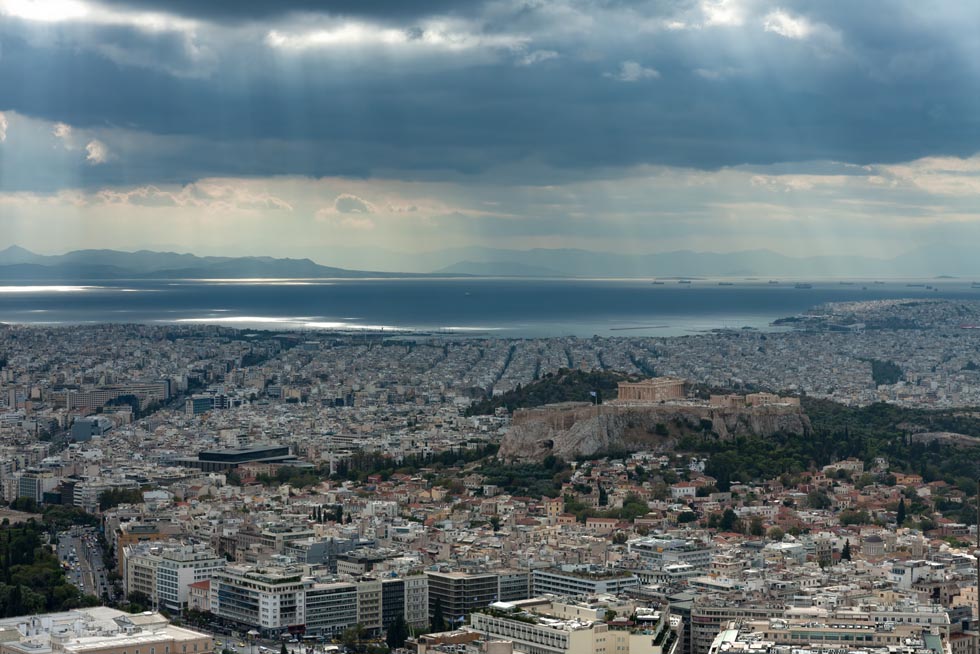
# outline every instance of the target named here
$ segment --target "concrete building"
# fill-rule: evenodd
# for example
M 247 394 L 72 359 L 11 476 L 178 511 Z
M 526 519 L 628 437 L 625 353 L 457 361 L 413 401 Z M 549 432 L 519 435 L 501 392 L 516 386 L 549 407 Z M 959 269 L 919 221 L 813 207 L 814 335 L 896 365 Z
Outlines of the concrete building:
M 357 618 L 356 622 L 370 635 L 379 635 L 382 628 L 382 584 L 380 580 L 366 578 L 359 581 L 356 585 L 357 592 L 356 596 Z
M 706 571 L 710 568 L 713 550 L 708 546 L 696 541 L 690 540 L 654 537 L 631 540 L 628 545 L 629 552 L 637 554 L 647 567 L 661 571 L 666 565 L 682 563 L 690 565 L 700 571 Z
M 210 579 L 213 573 L 226 565 L 225 559 L 219 556 L 209 547 L 201 545 L 186 545 L 162 543 L 141 543 L 124 547 L 122 557 L 125 568 L 124 593 L 141 593 L 150 598 L 154 607 L 165 610 L 171 614 L 178 615 L 188 608 L 190 586 L 195 583 Z
M 494 573 L 443 572 L 427 571 L 428 582 L 429 616 L 432 617 L 437 602 L 441 603 L 444 618 L 451 626 L 462 624 L 467 616 L 477 609 L 485 607 L 497 600 L 499 589 L 498 575 Z
M 532 596 L 538 596 L 547 594 L 562 597 L 586 597 L 609 594 L 616 595 L 636 588 L 640 585 L 638 577 L 631 572 L 605 569 L 586 565 L 566 565 L 558 568 L 535 569 L 532 574 Z
M 77 418 L 72 424 L 70 435 L 71 439 L 76 442 L 85 442 L 90 440 L 95 436 L 101 436 L 111 429 L 113 425 L 112 421 L 102 415 L 89 418 Z
M 337 582 L 335 583 L 317 583 L 306 589 L 304 597 L 306 618 L 305 631 L 307 635 L 330 637 L 336 636 L 352 625 L 356 624 L 358 619 L 358 594 L 356 584 L 348 582 Z
M 717 634 L 709 649 L 707 654 L 820 654 L 828 652 L 865 652 L 869 654 L 948 654 L 948 644 L 940 635 L 927 632 L 901 634 L 842 624 L 832 625 L 822 625 L 815 623 L 792 625 L 774 621 L 769 622 L 729 623 Z
M 314 586 L 312 578 L 304 578 L 302 569 L 297 567 L 271 567 L 262 568 L 240 565 L 229 565 L 215 572 L 212 578 L 210 593 L 211 612 L 219 618 L 239 624 L 250 629 L 258 629 L 264 636 L 276 636 L 287 632 L 300 630 L 306 622 L 305 606 L 306 592 Z
M 283 547 L 283 553 L 300 563 L 312 565 L 325 565 L 331 573 L 337 573 L 337 559 L 339 555 L 358 549 L 375 546 L 376 541 L 357 537 L 345 538 L 329 538 L 321 539 L 296 537 L 284 542 Z
M 288 446 L 268 445 L 233 448 L 218 450 L 210 450 L 199 452 L 197 458 L 184 458 L 177 460 L 180 465 L 197 468 L 206 472 L 225 472 L 243 464 L 252 463 L 281 463 L 293 465 L 301 463 L 296 456 L 290 454 Z
M 214 645 L 209 635 L 172 625 L 161 614 L 150 612 L 132 615 L 106 607 L 97 607 L 60 613 L 27 616 L 0 620 L 0 654 L 136 654 L 210 654 Z
M 609 623 L 577 617 L 576 607 L 537 598 L 527 602 L 507 603 L 496 603 L 490 608 L 471 614 L 472 628 L 490 639 L 512 641 L 515 650 L 532 654 L 672 654 L 677 651 L 679 622 L 671 620 L 669 612 L 647 611 L 637 613 L 635 622 L 624 620 Z M 528 610 L 522 610 L 521 606 L 527 606 Z

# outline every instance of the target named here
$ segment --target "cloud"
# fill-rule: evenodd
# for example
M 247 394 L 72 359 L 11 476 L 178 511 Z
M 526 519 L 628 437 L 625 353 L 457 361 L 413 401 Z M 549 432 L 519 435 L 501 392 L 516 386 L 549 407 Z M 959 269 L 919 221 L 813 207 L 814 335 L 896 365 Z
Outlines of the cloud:
M 177 188 L 161 188 L 155 185 L 148 185 L 125 189 L 104 188 L 90 196 L 85 201 L 92 204 L 123 205 L 138 207 L 171 207 L 189 209 L 203 209 L 212 213 L 236 211 L 257 212 L 293 212 L 293 206 L 282 198 L 260 189 L 254 189 L 251 184 L 239 180 L 205 179 Z
M 713 26 L 741 26 L 745 21 L 745 11 L 740 0 L 705 0 L 701 2 L 701 10 L 704 16 L 705 25 Z
M 798 16 L 793 16 L 787 12 L 781 9 L 777 9 L 766 15 L 763 22 L 764 31 L 775 33 L 786 38 L 799 40 L 807 38 L 813 31 L 813 27 L 806 18 Z
M 273 49 L 297 52 L 323 50 L 375 48 L 397 49 L 408 54 L 423 54 L 427 52 L 462 52 L 474 50 L 512 50 L 524 47 L 528 39 L 517 35 L 484 33 L 471 30 L 466 21 L 435 20 L 407 28 L 394 28 L 379 24 L 355 22 L 340 22 L 316 29 L 269 30 L 263 42 Z
M 193 0 L 0 0 L 2 106 L 16 132 L 17 167 L 7 153 L 0 188 L 54 191 L 70 183 L 91 189 L 117 185 L 183 185 L 201 178 L 285 175 L 497 183 L 560 184 L 572 180 L 614 178 L 637 165 L 664 165 L 712 170 L 727 166 L 831 160 L 858 163 L 904 162 L 927 156 L 968 156 L 980 150 L 980 132 L 972 128 L 980 108 L 974 89 L 980 83 L 979 52 L 969 3 L 948 3 L 929 9 L 911 0 L 898 0 L 884 13 L 858 3 L 808 3 L 801 0 L 502 0 L 463 2 L 444 0 L 307 0 L 216 2 Z M 73 127 L 74 156 L 50 145 L 56 122 Z M 77 155 L 95 138 L 112 154 L 102 166 Z M 21 118 L 47 124 L 38 134 L 24 139 Z M 45 71 L 23 83 L 29 70 Z
M 72 127 L 62 122 L 57 122 L 52 129 L 52 133 L 55 137 L 64 141 L 68 141 L 71 137 L 72 133 Z
M 8 121 L 5 114 L 2 112 L 0 112 L 0 144 L 6 140 L 8 127 Z
M 980 186 L 980 158 L 929 158 L 900 165 L 878 164 L 859 166 L 829 161 L 793 165 L 743 166 L 707 171 L 680 167 L 638 166 L 612 176 L 544 185 L 528 184 L 526 180 L 489 184 L 477 177 L 455 183 L 370 179 L 287 177 L 208 178 L 188 184 L 124 185 L 50 193 L 0 192 L 0 214 L 4 215 L 5 234 L 16 234 L 28 248 L 44 242 L 49 250 L 65 247 L 154 247 L 153 238 L 173 249 L 261 254 L 305 255 L 328 243 L 339 249 L 357 244 L 418 251 L 469 245 L 526 248 L 584 247 L 591 249 L 649 252 L 676 249 L 724 250 L 769 248 L 788 253 L 880 252 L 895 255 L 914 246 L 915 239 L 938 239 L 931 226 L 976 224 L 975 200 Z M 27 123 L 13 115 L 18 142 Z M 347 267 L 357 267 L 357 253 L 349 251 Z M 50 149 L 50 124 L 41 131 Z M 954 232 L 958 241 L 971 243 L 964 232 Z M 370 206 L 372 213 L 364 213 L 357 201 Z M 378 262 L 359 265 L 379 270 Z
M 391 20 L 410 19 L 431 15 L 459 11 L 462 4 L 455 0 L 413 0 L 409 2 L 402 0 L 331 0 L 327 3 L 320 0 L 279 0 L 275 3 L 264 0 L 245 0 L 202 2 L 198 0 L 103 0 L 106 4 L 123 9 L 175 13 L 179 15 L 220 22 L 233 21 L 259 21 L 278 18 L 285 14 L 345 16 L 378 18 Z M 482 3 L 469 1 L 467 5 L 474 6 Z
M 559 55 L 555 50 L 535 50 L 518 59 L 517 63 L 521 66 L 529 66 L 544 62 L 558 57 Z
M 355 195 L 345 193 L 338 196 L 334 202 L 334 208 L 338 213 L 345 214 L 368 214 L 376 212 L 373 205 L 365 200 Z
M 105 163 L 109 157 L 109 153 L 108 149 L 104 143 L 98 139 L 90 140 L 85 147 L 86 151 L 86 161 L 93 165 L 99 165 Z
M 647 79 L 655 79 L 660 77 L 660 73 L 655 68 L 646 67 L 635 61 L 625 61 L 621 63 L 618 73 L 608 73 L 605 75 L 623 82 L 635 82 Z
M 353 214 L 340 212 L 334 206 L 319 209 L 314 214 L 314 218 L 319 222 L 342 228 L 361 231 L 374 229 L 376 225 L 373 219 L 365 215 L 354 213 Z
M 68 151 L 75 150 L 76 146 L 73 128 L 68 124 L 61 122 L 56 122 L 51 130 L 51 134 L 60 141 L 63 148 Z

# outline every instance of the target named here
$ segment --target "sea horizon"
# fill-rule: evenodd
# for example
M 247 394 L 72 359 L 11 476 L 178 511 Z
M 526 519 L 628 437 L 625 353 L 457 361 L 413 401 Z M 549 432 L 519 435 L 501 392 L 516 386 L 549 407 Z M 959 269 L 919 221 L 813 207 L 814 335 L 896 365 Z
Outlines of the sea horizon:
M 800 278 L 692 277 L 629 279 L 459 277 L 441 278 L 325 279 L 321 278 L 84 280 L 76 284 L 57 284 L 34 280 L 0 284 L 0 323 L 19 325 L 76 325 L 105 323 L 168 324 L 205 324 L 264 330 L 309 330 L 358 333 L 425 334 L 507 338 L 575 336 L 579 337 L 680 336 L 730 329 L 786 330 L 772 321 L 799 314 L 824 303 L 903 299 L 980 299 L 980 291 L 971 280 L 944 278 L 861 279 L 857 278 Z

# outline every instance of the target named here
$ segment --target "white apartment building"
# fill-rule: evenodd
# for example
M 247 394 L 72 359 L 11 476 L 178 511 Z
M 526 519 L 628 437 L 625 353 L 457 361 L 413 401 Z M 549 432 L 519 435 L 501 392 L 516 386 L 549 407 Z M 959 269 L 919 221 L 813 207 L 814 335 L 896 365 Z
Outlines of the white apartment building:
M 318 581 L 307 575 L 303 566 L 256 566 L 235 564 L 214 572 L 210 589 L 210 610 L 219 618 L 238 623 L 244 627 L 257 629 L 265 636 L 275 636 L 301 630 L 310 635 L 334 636 L 357 623 L 376 636 L 401 613 L 409 625 L 420 626 L 428 625 L 428 577 L 421 575 L 402 578 L 362 578 L 356 581 Z
M 711 564 L 713 553 L 713 549 L 709 546 L 693 540 L 677 539 L 654 537 L 648 537 L 631 540 L 628 544 L 629 553 L 638 555 L 649 568 L 662 570 L 665 565 L 683 563 L 688 564 L 700 571 L 707 572 Z
M 639 586 L 639 579 L 634 573 L 621 570 L 613 570 L 583 565 L 566 565 L 559 568 L 534 569 L 532 573 L 532 595 L 550 594 L 558 596 L 579 597 L 610 594 L 615 595 Z
M 190 584 L 211 578 L 214 572 L 224 567 L 226 563 L 225 558 L 218 556 L 209 546 L 169 543 L 141 543 L 124 547 L 123 562 L 125 567 L 124 588 L 126 595 L 135 592 L 143 594 L 150 598 L 154 607 L 164 609 L 173 614 L 180 614 L 187 608 Z
M 265 636 L 286 633 L 290 628 L 305 625 L 305 594 L 313 585 L 312 578 L 304 578 L 302 569 L 298 567 L 256 567 L 245 565 L 229 565 L 214 574 L 211 585 L 211 612 L 218 617 L 257 629 Z
M 429 615 L 428 578 L 424 574 L 403 578 L 404 584 L 404 616 L 407 624 L 416 627 L 426 627 L 429 623 Z

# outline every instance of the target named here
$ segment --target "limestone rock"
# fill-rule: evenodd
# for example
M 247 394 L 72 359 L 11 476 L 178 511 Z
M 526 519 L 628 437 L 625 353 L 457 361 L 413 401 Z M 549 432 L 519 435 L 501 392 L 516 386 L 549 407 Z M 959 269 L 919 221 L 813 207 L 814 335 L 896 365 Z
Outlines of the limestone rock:
M 770 436 L 778 432 L 811 435 L 811 422 L 799 406 L 783 405 L 754 406 L 737 408 L 670 404 L 630 405 L 607 404 L 596 407 L 587 403 L 567 403 L 516 411 L 512 424 L 501 444 L 499 456 L 512 461 L 540 460 L 551 454 L 565 460 L 611 451 L 673 451 L 679 437 L 691 434 L 704 434 L 723 440 L 745 435 Z

